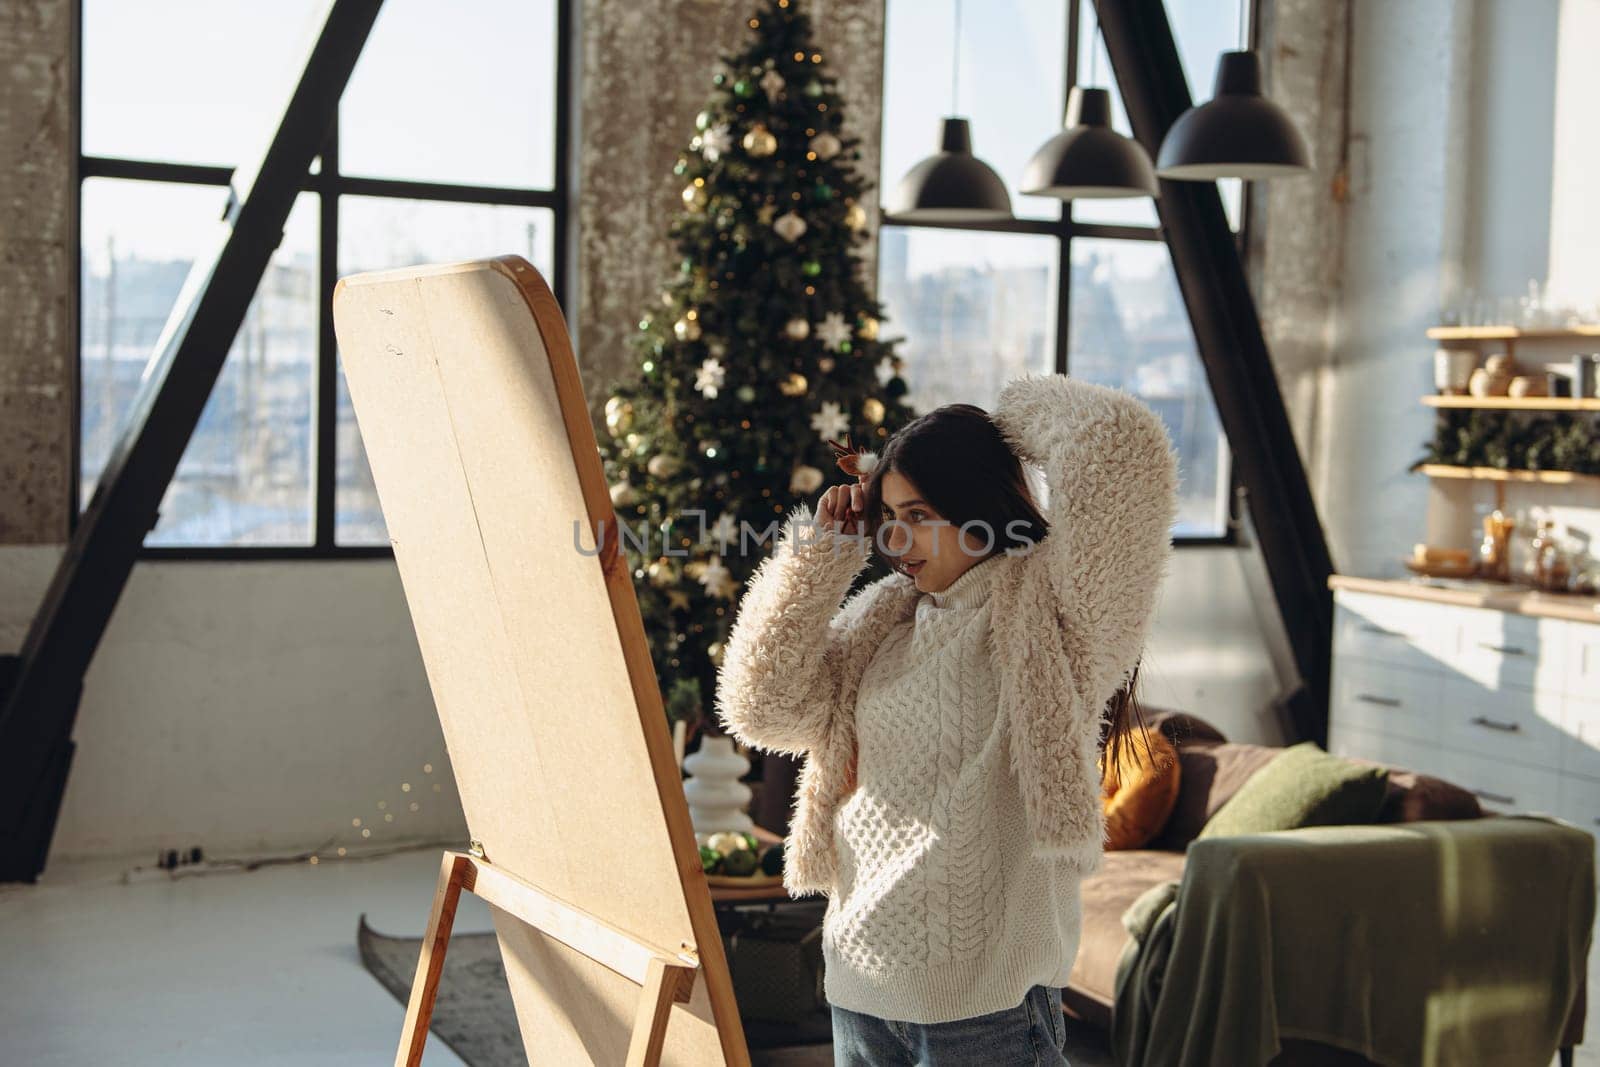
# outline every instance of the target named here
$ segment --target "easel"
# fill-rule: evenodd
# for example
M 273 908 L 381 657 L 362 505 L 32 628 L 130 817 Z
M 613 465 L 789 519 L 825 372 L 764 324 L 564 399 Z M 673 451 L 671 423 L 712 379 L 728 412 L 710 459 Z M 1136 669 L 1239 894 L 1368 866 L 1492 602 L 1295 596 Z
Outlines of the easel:
M 461 892 L 473 892 L 490 904 L 524 1049 L 531 1063 L 749 1067 L 749 1053 L 639 610 L 564 317 L 542 276 L 520 256 L 489 260 L 411 267 L 342 278 L 332 299 L 340 355 L 475 848 L 445 852 L 395 1063 L 419 1064 Z
M 671 955 L 558 900 L 490 864 L 478 848 L 469 854 L 446 850 L 407 1010 L 396 1067 L 419 1067 L 461 891 L 467 891 L 642 986 L 642 992 L 628 1052 L 627 1067 L 655 1067 L 659 1065 L 671 1003 L 688 1003 L 699 964 L 697 953 L 687 943 Z

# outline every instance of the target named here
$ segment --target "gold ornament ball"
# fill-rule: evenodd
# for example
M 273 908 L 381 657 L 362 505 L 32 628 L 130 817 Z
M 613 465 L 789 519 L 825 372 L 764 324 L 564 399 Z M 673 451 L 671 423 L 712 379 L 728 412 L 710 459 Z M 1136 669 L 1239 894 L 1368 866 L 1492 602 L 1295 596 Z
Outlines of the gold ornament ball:
M 845 223 L 853 230 L 863 230 L 867 224 L 867 215 L 863 207 L 858 203 L 853 203 L 847 210 L 845 216 Z
M 788 321 L 785 326 L 785 335 L 792 340 L 803 340 L 810 335 L 810 324 L 805 318 L 796 317 Z
M 877 318 L 870 316 L 864 317 L 858 330 L 858 336 L 865 340 L 872 341 L 877 339 L 879 335 L 880 323 Z
M 812 138 L 809 143 L 809 147 L 819 160 L 826 161 L 838 154 L 842 147 L 840 139 L 829 131 L 823 131 Z
M 769 156 L 775 153 L 777 148 L 777 139 L 764 124 L 757 123 L 744 136 L 742 140 L 743 147 L 752 156 L 759 158 Z
M 779 384 L 780 391 L 784 396 L 797 397 L 805 395 L 810 385 L 805 376 L 797 372 L 792 372 Z
M 835 360 L 831 357 L 820 357 L 818 363 L 820 370 L 824 373 L 831 373 L 835 366 Z
M 724 647 L 721 642 L 714 642 L 707 646 L 708 657 L 715 664 L 719 664 L 723 661 Z
M 669 477 L 679 469 L 680 465 L 679 461 L 670 455 L 659 454 L 650 458 L 646 465 L 647 472 L 653 477 L 662 478 Z
M 627 433 L 633 424 L 634 412 L 632 403 L 620 397 L 613 397 L 607 400 L 605 408 L 606 425 L 614 437 Z
M 862 409 L 863 416 L 870 424 L 877 425 L 881 423 L 885 415 L 885 405 L 876 398 L 868 398 L 863 402 Z
M 694 341 L 700 338 L 702 331 L 697 319 L 685 316 L 678 319 L 674 325 L 675 336 L 682 341 Z
M 682 193 L 682 198 L 686 208 L 693 212 L 703 211 L 707 201 L 707 195 L 703 186 L 691 184 L 685 187 Z

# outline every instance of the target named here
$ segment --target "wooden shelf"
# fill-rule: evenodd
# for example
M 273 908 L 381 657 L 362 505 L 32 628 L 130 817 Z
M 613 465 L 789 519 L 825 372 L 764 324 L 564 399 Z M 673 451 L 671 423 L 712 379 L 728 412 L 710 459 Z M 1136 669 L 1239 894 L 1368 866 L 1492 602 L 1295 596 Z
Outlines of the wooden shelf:
M 1441 464 L 1424 464 L 1417 469 L 1428 477 L 1478 480 L 1502 482 L 1512 481 L 1551 484 L 1571 484 L 1600 486 L 1600 475 L 1566 471 L 1505 470 L 1487 467 L 1464 467 Z
M 1438 340 L 1480 341 L 1552 340 L 1572 340 L 1600 338 L 1600 325 L 1583 325 L 1569 328 L 1541 328 L 1525 329 L 1513 326 L 1432 327 L 1427 330 L 1428 338 Z
M 1600 411 L 1600 397 L 1573 398 L 1569 397 L 1488 397 L 1484 398 L 1460 395 L 1427 395 L 1422 397 L 1422 404 L 1437 408 L 1574 411 Z
M 1417 577 L 1391 578 L 1335 574 L 1330 576 L 1327 583 L 1330 588 L 1383 594 L 1433 602 L 1488 609 L 1524 615 L 1560 618 L 1600 625 L 1600 598 L 1575 594 L 1546 592 L 1515 585 L 1478 579 L 1433 579 Z

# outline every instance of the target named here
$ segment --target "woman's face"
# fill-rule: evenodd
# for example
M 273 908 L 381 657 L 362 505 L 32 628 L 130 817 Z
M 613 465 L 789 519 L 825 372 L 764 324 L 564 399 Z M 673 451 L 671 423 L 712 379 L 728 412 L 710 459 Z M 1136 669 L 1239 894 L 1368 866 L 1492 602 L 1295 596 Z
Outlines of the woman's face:
M 941 592 L 971 567 L 982 560 L 986 541 L 981 530 L 969 530 L 963 539 L 955 524 L 947 520 L 921 499 L 922 495 L 914 484 L 896 470 L 888 470 L 882 476 L 883 525 L 879 531 L 879 544 L 883 552 L 892 557 L 900 570 L 912 576 L 918 589 L 925 593 Z

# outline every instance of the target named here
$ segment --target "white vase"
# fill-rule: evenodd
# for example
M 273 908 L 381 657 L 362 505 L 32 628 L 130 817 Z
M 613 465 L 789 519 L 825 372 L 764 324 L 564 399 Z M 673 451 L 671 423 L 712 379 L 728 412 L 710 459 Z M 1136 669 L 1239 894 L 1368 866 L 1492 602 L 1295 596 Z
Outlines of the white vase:
M 699 749 L 685 758 L 684 766 L 691 776 L 683 782 L 693 827 L 698 836 L 724 831 L 750 831 L 755 825 L 746 811 L 753 791 L 739 780 L 750 768 L 750 761 L 735 750 L 732 739 L 725 736 L 702 736 Z

